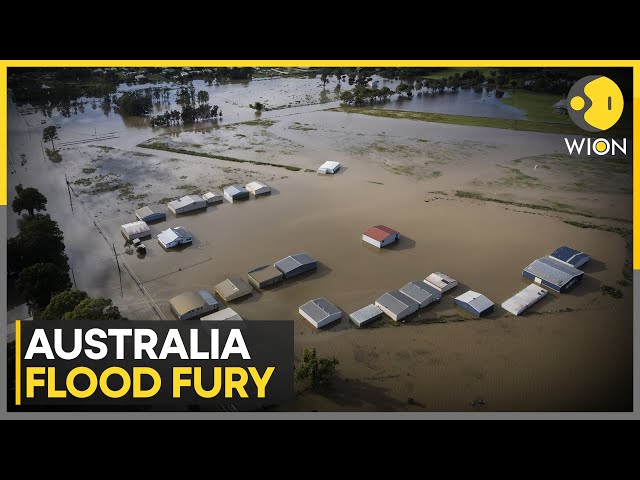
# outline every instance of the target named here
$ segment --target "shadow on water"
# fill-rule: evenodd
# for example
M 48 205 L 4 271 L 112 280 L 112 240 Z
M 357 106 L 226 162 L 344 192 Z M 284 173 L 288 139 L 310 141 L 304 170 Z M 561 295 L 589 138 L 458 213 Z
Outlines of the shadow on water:
M 601 272 L 606 270 L 606 263 L 595 259 L 591 259 L 585 264 L 582 267 L 578 268 L 586 273 L 584 274 L 596 273 Z
M 373 253 L 376 253 L 382 255 L 388 254 L 388 252 L 399 251 L 411 249 L 415 248 L 416 244 L 415 240 L 405 236 L 401 235 L 399 240 L 393 243 L 381 248 L 376 247 L 363 240 L 361 242 L 362 246 Z

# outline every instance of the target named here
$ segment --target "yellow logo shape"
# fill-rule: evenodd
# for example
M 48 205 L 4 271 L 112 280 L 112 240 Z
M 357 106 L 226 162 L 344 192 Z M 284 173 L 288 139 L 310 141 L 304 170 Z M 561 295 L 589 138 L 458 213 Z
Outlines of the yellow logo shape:
M 593 75 L 584 77 L 574 84 L 569 93 L 569 114 L 576 125 L 585 130 L 596 132 L 606 130 L 614 126 L 622 114 L 624 107 L 624 99 L 621 91 L 617 84 L 609 78 L 604 76 Z

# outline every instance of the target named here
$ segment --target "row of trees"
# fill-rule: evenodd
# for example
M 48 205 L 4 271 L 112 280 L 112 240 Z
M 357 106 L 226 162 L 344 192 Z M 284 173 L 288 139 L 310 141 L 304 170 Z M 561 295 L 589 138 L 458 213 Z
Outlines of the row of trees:
M 209 93 L 204 90 L 196 92 L 194 87 L 191 85 L 188 87 L 182 87 L 177 95 L 177 101 L 182 107 L 182 111 L 174 110 L 152 117 L 150 121 L 151 126 L 160 127 L 181 124 L 179 123 L 190 124 L 205 120 L 214 119 L 222 116 L 222 112 L 217 105 L 210 106 L 208 102 L 210 98 Z
M 62 293 L 71 289 L 68 258 L 65 252 L 64 237 L 57 223 L 47 214 L 40 213 L 46 211 L 47 198 L 35 188 L 16 185 L 16 195 L 12 202 L 12 210 L 19 215 L 26 211 L 19 224 L 19 234 L 7 240 L 7 271 L 10 288 L 24 297 L 30 313 L 35 318 L 62 319 L 62 314 L 58 315 L 62 307 L 50 305 L 53 298 Z M 93 319 L 101 316 L 106 319 L 121 318 L 118 309 L 111 304 L 111 300 L 102 298 L 92 299 L 83 291 L 81 296 L 74 296 L 78 301 L 62 313 L 68 313 L 68 319 Z M 66 306 L 74 302 L 65 301 Z
M 119 110 L 123 115 L 136 116 L 143 116 L 147 115 L 152 111 L 153 105 L 151 93 L 144 91 L 137 91 L 135 92 L 125 92 L 117 99 L 116 104 Z

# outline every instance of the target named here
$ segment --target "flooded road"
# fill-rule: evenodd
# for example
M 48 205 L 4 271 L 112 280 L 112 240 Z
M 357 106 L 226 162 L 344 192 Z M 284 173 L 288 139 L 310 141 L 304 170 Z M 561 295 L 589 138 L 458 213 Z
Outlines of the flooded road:
M 484 401 L 488 410 L 579 410 L 624 409 L 630 405 L 632 288 L 623 286 L 623 300 L 601 295 L 600 284 L 618 285 L 628 253 L 624 238 L 614 232 L 571 225 L 567 221 L 631 228 L 631 168 L 626 164 L 585 163 L 584 159 L 562 157 L 562 136 L 381 118 L 323 111 L 312 105 L 263 113 L 259 118 L 252 111 L 232 123 L 226 112 L 222 125 L 180 129 L 152 129 L 141 124 L 117 125 L 111 116 L 82 123 L 70 117 L 59 132 L 63 141 L 96 125 L 97 132 L 120 131 L 118 138 L 61 147 L 62 162 L 54 164 L 43 158 L 36 127 L 31 138 L 16 111 L 10 109 L 10 145 L 16 155 L 27 154 L 28 162 L 10 175 L 10 191 L 20 181 L 40 189 L 49 199 L 51 217 L 60 223 L 79 288 L 112 297 L 129 318 L 154 318 L 150 307 L 132 279 L 127 280 L 124 299 L 120 297 L 117 272 L 109 244 L 96 228 L 95 220 L 167 319 L 171 317 L 167 301 L 185 291 L 212 287 L 224 279 L 276 261 L 290 254 L 306 252 L 319 261 L 319 270 L 253 294 L 249 299 L 229 304 L 245 319 L 294 319 L 297 356 L 305 346 L 316 346 L 321 355 L 334 355 L 340 360 L 338 386 L 327 395 L 304 394 L 286 410 L 473 410 Z M 148 254 L 143 258 L 125 253 L 119 225 L 135 220 L 133 210 L 144 204 L 161 204 L 189 193 L 199 193 L 253 180 L 264 181 L 275 189 L 270 196 L 232 204 L 228 202 L 177 218 L 168 212 L 167 221 L 151 225 L 153 239 L 146 241 Z M 521 269 L 561 245 L 571 245 L 592 255 L 583 283 L 567 295 L 550 294 L 523 317 L 508 316 L 498 305 L 526 285 Z M 435 271 L 443 271 L 459 280 L 460 286 L 401 325 L 384 319 L 361 331 L 348 321 L 348 314 L 374 301 L 380 295 Z M 319 332 L 297 314 L 299 305 L 322 295 L 344 312 L 343 320 Z M 498 306 L 487 319 L 473 320 L 453 305 L 453 298 L 469 288 L 484 294 Z M 401 232 L 400 243 L 382 251 L 361 242 L 363 230 L 381 223 Z M 179 251 L 164 251 L 155 239 L 160 230 L 181 225 L 194 234 L 194 244 Z M 340 161 L 345 167 L 335 176 L 316 176 L 315 169 L 326 160 Z M 65 172 L 78 195 L 75 214 L 70 216 L 64 178 Z M 498 203 L 457 196 L 456 191 L 470 191 L 514 203 Z M 527 209 L 517 203 L 546 205 L 548 210 Z M 107 178 L 117 187 L 103 189 Z

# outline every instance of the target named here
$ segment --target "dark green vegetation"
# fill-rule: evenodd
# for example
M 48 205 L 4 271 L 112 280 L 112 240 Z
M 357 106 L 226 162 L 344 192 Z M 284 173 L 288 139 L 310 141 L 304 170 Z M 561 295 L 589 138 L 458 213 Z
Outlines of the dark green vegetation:
M 50 148 L 45 148 L 45 151 L 48 158 L 51 162 L 55 163 L 59 163 L 62 161 L 62 157 L 59 151 L 48 149 Z
M 327 358 L 318 358 L 316 348 L 309 349 L 305 347 L 303 355 L 303 359 L 295 369 L 295 378 L 297 381 L 307 383 L 308 387 L 315 391 L 330 385 L 334 375 L 337 366 L 339 362 L 335 357 Z
M 22 184 L 18 184 L 15 188 L 17 194 L 12 201 L 12 210 L 19 215 L 25 210 L 27 211 L 30 217 L 34 217 L 35 212 L 45 211 L 46 209 L 47 198 L 35 188 L 31 187 L 24 188 Z
M 215 159 L 240 163 L 248 163 L 256 165 L 264 165 L 281 168 L 292 171 L 300 171 L 302 167 L 298 167 L 258 161 L 248 160 L 202 152 L 200 152 L 179 148 L 171 147 L 165 144 L 157 142 L 150 143 L 146 143 L 138 144 L 137 147 L 159 150 L 172 152 Z
M 384 109 L 373 109 L 343 106 L 330 110 L 340 112 L 361 114 L 382 117 L 401 119 L 416 120 L 428 122 L 454 124 L 472 126 L 507 129 L 523 131 L 532 131 L 548 133 L 556 133 L 582 135 L 589 133 L 572 124 L 542 122 L 526 120 L 518 120 L 499 118 L 479 117 L 423 112 L 418 112 Z
M 258 112 L 262 111 L 265 107 L 266 106 L 262 103 L 260 102 L 256 102 L 254 103 L 249 105 L 249 107 L 255 110 Z
M 623 297 L 623 293 L 620 289 L 607 285 L 603 284 L 602 286 L 601 284 L 601 290 L 603 295 L 608 295 L 614 298 L 621 298 Z
M 216 119 L 222 116 L 222 112 L 217 105 L 210 106 L 208 102 L 210 97 L 208 92 L 203 90 L 196 92 L 195 88 L 192 84 L 187 87 L 182 87 L 177 94 L 177 98 L 176 102 L 181 105 L 182 111 L 175 110 L 167 111 L 163 114 L 152 117 L 150 121 L 151 126 L 157 126 L 162 127 L 172 125 L 177 125 L 181 123 L 187 125 L 210 119 Z M 158 92 L 158 96 L 154 98 L 157 104 L 160 104 L 163 100 L 158 89 L 154 89 L 154 95 Z
M 41 314 L 40 319 L 45 320 L 119 320 L 126 319 L 121 315 L 117 306 L 112 305 L 112 300 L 101 297 L 91 299 L 86 292 L 77 290 L 65 290 L 52 297 L 49 303 Z
M 150 94 L 143 92 L 125 92 L 117 99 L 116 103 L 119 111 L 122 115 L 131 116 L 143 116 L 149 114 L 153 107 L 152 98 Z
M 58 129 L 54 126 L 49 126 L 45 128 L 44 127 L 42 139 L 44 143 L 45 142 L 51 142 L 53 150 L 55 151 L 55 149 L 54 140 L 58 139 L 57 130 Z

